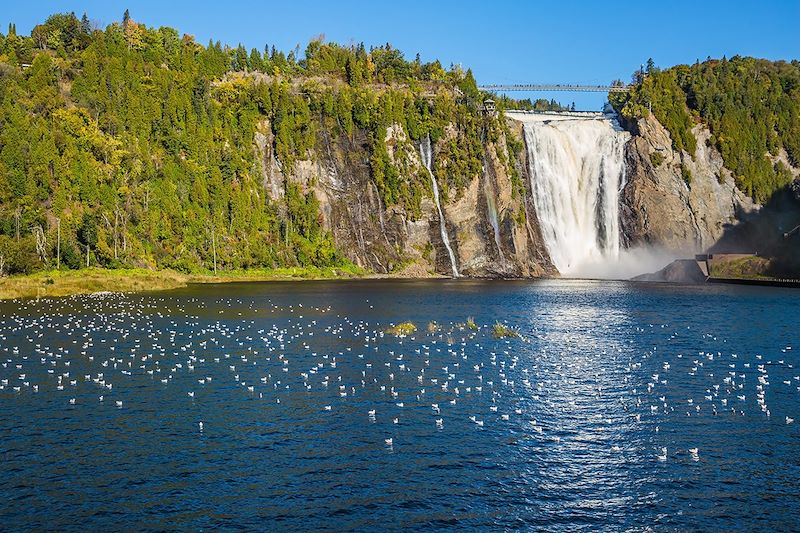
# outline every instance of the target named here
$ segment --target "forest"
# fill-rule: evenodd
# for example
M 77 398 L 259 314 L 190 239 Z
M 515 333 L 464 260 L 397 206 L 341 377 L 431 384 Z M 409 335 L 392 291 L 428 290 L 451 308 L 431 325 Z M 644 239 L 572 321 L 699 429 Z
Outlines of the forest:
M 755 58 L 735 56 L 729 59 L 699 61 L 692 65 L 681 65 L 662 70 L 649 61 L 646 69 L 634 75 L 634 83 L 628 93 L 610 93 L 611 102 L 624 118 L 629 120 L 644 116 L 651 111 L 669 132 L 675 149 L 694 156 L 697 141 L 691 129 L 700 122 L 708 126 L 713 136 L 708 141 L 720 151 L 726 168 L 730 169 L 739 188 L 760 203 L 766 203 L 775 192 L 786 187 L 794 178 L 787 165 L 800 167 L 800 62 L 769 61 Z
M 320 37 L 287 53 L 268 46 L 249 50 L 212 41 L 204 45 L 170 27 L 152 28 L 134 20 L 126 10 L 120 20 L 101 28 L 86 15 L 56 14 L 21 36 L 12 23 L 0 39 L 0 275 L 86 267 L 168 269 L 191 273 L 257 268 L 352 266 L 324 226 L 313 182 L 303 185 L 290 179 L 296 166 L 313 159 L 315 152 L 346 144 L 351 157 L 368 162 L 369 176 L 384 206 L 400 208 L 409 220 L 420 218 L 422 200 L 433 195 L 426 170 L 394 155 L 400 150 L 411 154 L 427 135 L 438 149 L 433 167 L 444 201 L 457 197 L 482 169 L 487 143 L 505 137 L 511 157 L 522 152 L 523 144 L 510 133 L 502 112 L 506 109 L 567 110 L 554 100 L 518 100 L 480 92 L 470 69 L 407 58 L 393 46 L 338 45 Z M 669 131 L 675 148 L 692 157 L 697 142 L 691 128 L 702 121 L 711 129 L 712 139 L 742 191 L 763 203 L 793 179 L 788 165 L 800 165 L 800 64 L 736 57 L 662 69 L 649 62 L 646 71 L 638 72 L 629 92 L 608 95 L 620 115 L 629 121 L 652 112 Z M 255 138 L 267 139 L 267 154 L 281 168 L 282 194 L 271 195 L 264 183 L 264 154 L 257 149 Z M 514 165 L 505 160 L 516 195 L 525 189 Z M 482 112 L 485 98 L 495 98 L 499 115 Z M 404 140 L 390 139 L 396 125 L 408 136 Z M 684 178 L 691 186 L 691 175 L 684 165 Z
M 389 44 L 368 49 L 363 45 L 341 46 L 318 38 L 309 43 L 301 58 L 297 50 L 287 53 L 265 45 L 263 50 L 199 42 L 169 27 L 151 28 L 132 19 L 127 10 L 121 19 L 100 30 L 86 15 L 56 14 L 32 29 L 30 36 L 18 35 L 13 23 L 0 38 L 0 274 L 27 273 L 43 269 L 79 269 L 87 266 L 169 268 L 184 272 L 288 266 L 334 266 L 348 263 L 321 224 L 318 201 L 312 192 L 286 180 L 281 198 L 271 198 L 264 189 L 253 137 L 259 132 L 271 138 L 271 150 L 285 175 L 327 136 L 344 136 L 369 158 L 370 174 L 386 206 L 401 205 L 411 217 L 418 216 L 422 197 L 432 194 L 428 178 L 418 169 L 399 168 L 386 151 L 387 128 L 398 123 L 414 142 L 428 135 L 442 146 L 434 169 L 446 197 L 457 192 L 480 170 L 485 137 L 496 137 L 505 125 L 479 112 L 484 96 L 478 90 L 471 72 L 456 66 L 446 69 L 437 61 L 408 60 Z M 548 101 L 518 103 L 504 98 L 497 106 L 558 106 Z M 445 130 L 456 131 L 444 140 Z

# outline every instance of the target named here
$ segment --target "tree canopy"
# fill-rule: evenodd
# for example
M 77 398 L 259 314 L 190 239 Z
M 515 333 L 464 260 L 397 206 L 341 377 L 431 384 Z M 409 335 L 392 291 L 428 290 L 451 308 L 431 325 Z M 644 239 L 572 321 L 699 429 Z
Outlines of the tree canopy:
M 641 117 L 652 111 L 670 133 L 674 148 L 694 156 L 697 141 L 691 130 L 699 122 L 706 123 L 712 134 L 710 141 L 721 153 L 726 167 L 732 171 L 738 187 L 759 202 L 766 202 L 774 192 L 786 186 L 793 178 L 783 161 L 784 157 L 794 167 L 800 166 L 800 62 L 772 61 L 736 56 L 730 59 L 712 60 L 660 70 L 649 61 L 646 75 L 627 93 L 611 93 L 612 102 L 626 119 Z
M 153 28 L 137 22 L 127 12 L 120 21 L 98 30 L 86 15 L 55 14 L 33 29 L 30 36 L 19 36 L 13 24 L 0 39 L 0 249 L 6 274 L 50 267 L 55 263 L 56 227 L 61 229 L 61 265 L 76 269 L 84 265 L 168 267 L 186 271 L 210 269 L 215 251 L 221 268 L 298 265 L 329 266 L 347 262 L 321 224 L 318 201 L 312 190 L 285 181 L 281 197 L 271 197 L 263 183 L 262 159 L 253 139 L 263 134 L 284 175 L 332 137 L 345 139 L 369 161 L 370 176 L 386 205 L 401 205 L 411 217 L 419 216 L 421 198 L 432 193 L 426 176 L 391 155 L 399 148 L 415 149 L 410 143 L 428 135 L 442 146 L 435 169 L 444 196 L 457 193 L 480 170 L 486 122 L 477 105 L 482 100 L 470 71 L 408 59 L 389 44 L 368 49 L 363 44 L 344 46 L 317 39 L 310 41 L 302 58 L 265 46 L 263 50 L 227 46 L 211 41 L 205 46 L 169 27 Z M 387 146 L 387 131 L 397 124 L 409 135 L 406 147 Z M 498 135 L 500 121 L 491 119 L 489 135 Z

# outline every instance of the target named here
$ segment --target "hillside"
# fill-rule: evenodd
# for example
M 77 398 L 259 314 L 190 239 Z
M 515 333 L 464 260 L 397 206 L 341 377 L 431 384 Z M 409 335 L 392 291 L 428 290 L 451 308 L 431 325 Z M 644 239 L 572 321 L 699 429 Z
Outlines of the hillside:
M 797 277 L 796 259 L 800 254 L 796 239 L 785 239 L 784 234 L 800 222 L 800 202 L 794 200 L 800 174 L 798 140 L 800 136 L 800 64 L 735 57 L 660 70 L 651 64 L 645 72 L 638 73 L 629 93 L 613 93 L 610 97 L 622 120 L 633 136 L 626 149 L 627 184 L 623 193 L 623 230 L 630 245 L 656 245 L 685 256 L 702 251 L 757 252 L 771 258 L 776 275 Z
M 392 46 L 339 45 L 315 38 L 302 54 L 200 43 L 172 28 L 151 28 L 126 16 L 102 30 L 72 14 L 53 15 L 24 37 L 12 26 L 0 39 L 0 275 L 83 268 L 173 269 L 187 275 L 293 268 L 419 276 L 455 273 L 476 277 L 520 277 L 556 275 L 536 213 L 531 170 L 539 156 L 526 144 L 521 123 L 505 116 L 505 109 L 562 110 L 555 101 L 519 101 L 479 92 L 470 70 L 407 58 Z M 770 224 L 752 222 L 800 173 L 800 64 L 737 57 L 660 70 L 653 65 L 639 74 L 628 92 L 608 95 L 631 136 L 624 149 L 624 179 L 619 201 L 620 240 L 625 246 L 654 245 L 683 255 L 722 246 L 726 250 L 765 241 L 732 231 L 733 227 L 758 228 L 759 234 L 782 235 L 795 216 L 770 216 Z M 497 113 L 483 106 L 487 96 L 496 99 Z M 781 238 L 769 247 L 787 257 Z
M 712 134 L 702 141 L 720 152 L 725 167 L 732 175 L 738 188 L 759 203 L 765 202 L 777 191 L 787 186 L 798 175 L 791 167 L 800 167 L 800 62 L 771 61 L 737 56 L 731 59 L 709 60 L 689 66 L 683 65 L 661 70 L 650 64 L 629 93 L 610 93 L 611 101 L 625 120 L 634 121 L 652 113 L 669 132 L 674 150 L 694 156 L 698 147 L 698 139 L 694 127 L 701 122 Z M 683 168 L 683 178 L 691 184 L 692 175 Z M 721 182 L 725 176 L 718 176 Z
M 407 59 L 389 45 L 368 50 L 362 45 L 345 47 L 314 40 L 301 58 L 275 50 L 232 48 L 212 42 L 205 46 L 171 28 L 150 28 L 128 17 L 124 19 L 101 30 L 71 14 L 54 15 L 26 36 L 17 35 L 12 25 L 0 45 L 0 273 L 24 273 L 46 268 L 119 267 L 171 268 L 186 272 L 262 267 L 359 265 L 380 272 L 390 272 L 416 262 L 423 272 L 435 270 L 443 255 L 437 248 L 438 221 L 433 217 L 431 181 L 417 154 L 421 141 L 430 137 L 435 153 L 434 168 L 444 204 L 475 195 L 474 180 L 487 172 L 506 180 L 489 203 L 507 211 L 499 215 L 525 231 L 521 166 L 514 158 L 522 151 L 518 140 L 506 142 L 508 127 L 499 117 L 482 113 L 482 99 L 470 71 Z M 475 275 L 491 275 L 465 237 L 463 262 L 473 261 Z M 499 107 L 559 107 L 553 102 L 516 102 L 502 98 Z M 506 269 L 510 274 L 525 274 L 537 268 L 525 257 Z

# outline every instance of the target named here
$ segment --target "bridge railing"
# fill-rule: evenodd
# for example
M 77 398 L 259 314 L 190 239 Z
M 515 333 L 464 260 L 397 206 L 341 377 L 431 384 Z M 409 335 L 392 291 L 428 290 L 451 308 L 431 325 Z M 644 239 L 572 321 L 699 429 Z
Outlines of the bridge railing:
M 486 91 L 496 91 L 500 92 L 511 91 L 560 91 L 583 92 L 624 92 L 628 91 L 630 87 L 626 85 L 590 85 L 568 84 L 488 84 L 477 87 L 481 90 Z
M 507 113 L 535 115 L 573 116 L 586 118 L 587 117 L 594 117 L 601 118 L 607 116 L 605 113 L 596 111 L 559 111 L 537 110 L 516 110 L 511 109 L 504 111 Z

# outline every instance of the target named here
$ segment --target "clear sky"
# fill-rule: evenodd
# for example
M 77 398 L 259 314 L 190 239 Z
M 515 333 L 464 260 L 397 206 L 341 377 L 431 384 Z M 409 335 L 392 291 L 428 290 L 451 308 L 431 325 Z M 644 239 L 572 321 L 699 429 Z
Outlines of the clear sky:
M 711 0 L 567 1 L 503 1 L 485 2 L 441 0 L 371 1 L 343 0 L 317 1 L 304 0 L 258 1 L 230 0 L 203 1 L 141 0 L 137 1 L 81 0 L 22 1 L 4 0 L 0 15 L 3 34 L 8 22 L 16 22 L 18 33 L 26 33 L 53 12 L 73 11 L 79 16 L 84 12 L 103 26 L 120 18 L 127 7 L 133 19 L 151 26 L 169 25 L 205 44 L 209 38 L 233 45 L 244 44 L 248 49 L 269 44 L 287 51 L 299 45 L 302 51 L 309 39 L 323 33 L 328 40 L 342 43 L 363 42 L 368 46 L 389 42 L 412 58 L 418 51 L 424 61 L 439 58 L 446 67 L 455 62 L 472 68 L 478 83 L 568 83 L 603 84 L 617 78 L 629 80 L 631 73 L 651 56 L 659 67 L 723 56 L 748 55 L 773 59 L 800 59 L 800 0 L 725 1 Z M 575 102 L 580 109 L 599 109 L 606 95 L 587 93 L 524 94 L 516 92 L 517 97 L 553 97 L 565 103 Z

